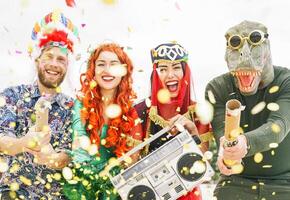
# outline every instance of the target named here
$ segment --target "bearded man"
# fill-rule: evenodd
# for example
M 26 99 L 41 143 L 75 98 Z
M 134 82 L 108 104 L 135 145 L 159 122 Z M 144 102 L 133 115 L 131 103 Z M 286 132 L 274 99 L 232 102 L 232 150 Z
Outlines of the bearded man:
M 7 88 L 0 94 L 1 101 L 0 112 L 0 163 L 2 167 L 0 173 L 0 199 L 34 199 L 64 199 L 60 193 L 61 185 L 57 182 L 61 177 L 61 169 L 69 163 L 70 158 L 65 151 L 71 147 L 71 134 L 69 130 L 71 114 L 71 110 L 73 99 L 58 91 L 58 89 L 65 77 L 68 67 L 69 62 L 68 57 L 73 51 L 73 42 L 69 35 L 69 31 L 63 26 L 58 26 L 58 28 L 52 28 L 56 19 L 55 15 L 59 15 L 62 22 L 70 22 L 70 20 L 64 17 L 62 13 L 49 13 L 42 21 L 43 28 L 38 24 L 35 25 L 32 34 L 32 39 L 35 39 L 35 62 L 38 78 L 33 84 L 16 86 Z M 35 125 L 37 108 L 36 110 L 36 104 L 40 98 L 45 98 L 49 99 L 50 107 L 47 117 L 47 126 L 37 130 Z
M 221 173 L 220 179 L 215 189 L 214 194 L 218 200 L 234 200 L 270 199 L 285 200 L 290 198 L 290 157 L 288 154 L 290 151 L 290 138 L 289 134 L 290 128 L 290 72 L 288 69 L 272 65 L 269 37 L 266 27 L 260 23 L 248 21 L 243 22 L 231 28 L 227 31 L 225 36 L 227 41 L 225 59 L 229 68 L 229 72 L 213 79 L 207 86 L 206 91 L 206 98 L 211 102 L 214 107 L 214 114 L 212 125 L 215 139 L 219 146 L 219 151 L 217 164 Z M 245 106 L 245 110 L 241 112 L 240 127 L 243 133 L 238 136 L 234 145 L 223 145 L 227 142 L 224 136 L 225 122 L 225 109 L 226 102 L 231 99 L 237 99 Z M 241 161 L 243 168 L 238 170 L 234 167 L 226 166 L 223 160 L 227 159 Z

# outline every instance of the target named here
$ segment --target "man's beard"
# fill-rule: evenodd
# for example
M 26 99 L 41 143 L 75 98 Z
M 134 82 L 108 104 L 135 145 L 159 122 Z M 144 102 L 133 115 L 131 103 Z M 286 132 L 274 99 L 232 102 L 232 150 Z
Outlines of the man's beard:
M 51 89 L 54 88 L 58 87 L 63 81 L 65 77 L 65 74 L 62 74 L 62 76 L 58 78 L 55 82 L 52 82 L 46 79 L 44 73 L 44 72 L 39 70 L 38 73 L 38 78 L 41 84 L 46 87 Z

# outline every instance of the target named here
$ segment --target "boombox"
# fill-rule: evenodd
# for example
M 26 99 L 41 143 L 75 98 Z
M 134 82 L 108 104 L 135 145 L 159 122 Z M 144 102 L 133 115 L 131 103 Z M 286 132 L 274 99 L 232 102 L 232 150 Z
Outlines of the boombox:
M 123 200 L 171 200 L 176 199 L 190 191 L 197 185 L 206 180 L 210 179 L 214 172 L 207 160 L 203 158 L 203 155 L 193 138 L 185 129 L 172 139 L 128 168 L 122 171 L 117 175 L 113 177 L 109 178 Z M 129 156 L 138 151 L 145 146 L 168 131 L 170 128 L 164 128 L 146 141 L 140 144 L 119 159 L 121 163 Z

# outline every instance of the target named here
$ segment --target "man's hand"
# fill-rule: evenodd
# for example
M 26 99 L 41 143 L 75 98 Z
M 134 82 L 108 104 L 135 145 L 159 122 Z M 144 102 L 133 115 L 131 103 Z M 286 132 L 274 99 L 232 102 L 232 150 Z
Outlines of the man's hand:
M 228 176 L 233 174 L 237 174 L 241 172 L 239 171 L 235 171 L 232 169 L 226 166 L 224 162 L 224 159 L 231 160 L 235 160 L 237 164 L 242 162 L 242 158 L 244 158 L 247 153 L 247 141 L 245 136 L 243 135 L 239 135 L 237 138 L 238 143 L 234 146 L 230 147 L 225 146 L 226 140 L 224 136 L 220 138 L 220 144 L 217 162 L 218 167 L 221 173 Z
M 248 151 L 247 146 L 247 140 L 245 136 L 243 135 L 239 135 L 236 140 L 237 140 L 237 144 L 231 147 L 228 147 L 224 145 L 226 142 L 226 140 L 224 136 L 220 138 L 220 150 L 222 145 L 223 147 L 223 155 L 224 159 L 235 160 L 239 160 L 243 159 L 246 155 Z
M 45 165 L 49 168 L 54 169 L 61 169 L 67 165 L 70 161 L 70 157 L 64 152 L 56 152 L 53 148 L 51 144 L 46 144 L 39 152 L 29 149 L 25 149 L 26 151 L 34 156 L 34 162 L 37 164 L 41 165 Z
M 26 135 L 24 136 L 20 139 L 22 144 L 23 144 L 23 147 L 27 148 L 34 151 L 40 151 L 41 149 L 41 148 L 50 143 L 51 137 L 51 131 L 49 130 L 46 131 L 36 132 L 34 127 L 31 127 Z
M 181 127 L 183 127 L 192 135 L 198 135 L 198 131 L 196 126 L 194 122 L 188 119 L 182 115 L 178 114 L 169 120 L 169 124 L 170 126 L 174 126 L 171 131 L 171 134 L 175 135 L 178 132 L 176 131 L 180 131 Z

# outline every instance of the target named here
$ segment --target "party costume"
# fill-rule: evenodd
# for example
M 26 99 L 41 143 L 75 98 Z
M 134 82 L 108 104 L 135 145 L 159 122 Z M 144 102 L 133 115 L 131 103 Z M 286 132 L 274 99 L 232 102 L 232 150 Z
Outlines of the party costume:
M 171 115 L 180 114 L 195 122 L 196 126 L 203 141 L 209 141 L 211 137 L 210 129 L 210 125 L 200 123 L 195 113 L 195 107 L 196 103 L 191 96 L 194 95 L 192 82 L 190 69 L 187 63 L 188 55 L 187 51 L 180 45 L 176 43 L 165 43 L 167 44 L 162 44 L 151 50 L 151 56 L 153 64 L 152 80 L 151 85 L 151 95 L 150 99 L 144 100 L 136 105 L 135 107 L 142 122 L 142 127 L 146 138 L 158 132 L 169 124 L 168 120 L 164 119 L 163 115 L 168 115 L 168 111 L 173 112 Z M 157 71 L 159 61 L 181 62 L 184 75 L 180 83 L 181 85 L 177 98 L 171 98 L 170 102 L 163 104 L 158 101 L 158 91 L 163 88 L 162 84 Z M 173 138 L 172 136 L 167 133 L 162 136 L 151 143 L 145 150 L 146 154 L 153 151 L 169 140 Z M 201 199 L 201 193 L 198 187 L 179 199 L 188 199 L 197 200 Z M 147 105 L 150 100 L 151 105 Z

